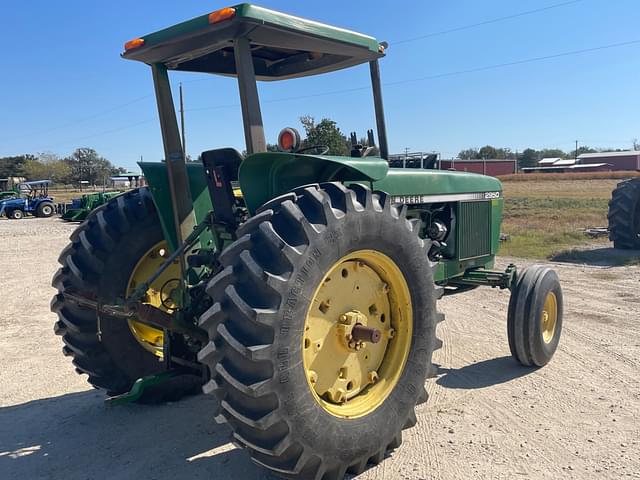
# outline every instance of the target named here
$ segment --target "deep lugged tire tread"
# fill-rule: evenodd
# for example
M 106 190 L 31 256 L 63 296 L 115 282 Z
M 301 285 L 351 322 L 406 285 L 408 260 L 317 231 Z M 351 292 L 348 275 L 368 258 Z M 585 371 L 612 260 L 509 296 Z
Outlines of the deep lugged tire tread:
M 609 204 L 608 216 L 609 234 L 609 239 L 614 242 L 615 248 L 632 249 L 640 249 L 640 239 L 634 232 L 634 228 L 638 229 L 639 225 L 634 225 L 634 222 L 640 222 L 640 218 L 634 218 L 634 215 L 638 215 L 638 210 L 640 207 L 640 179 L 636 179 L 626 180 L 619 183 L 612 193 L 612 198 Z
M 121 197 L 121 202 L 110 202 L 93 211 L 81 225 L 71 234 L 71 243 L 60 253 L 59 262 L 62 266 L 53 278 L 52 284 L 59 292 L 52 300 L 52 309 L 58 316 L 59 320 L 56 324 L 55 333 L 62 336 L 67 349 L 65 353 L 72 357 L 74 365 L 83 373 L 88 374 L 90 383 L 94 386 L 105 390 L 110 394 L 120 393 L 129 386 L 130 381 L 124 373 L 113 367 L 104 346 L 99 339 L 95 312 L 66 301 L 62 295 L 67 289 L 82 293 L 90 298 L 98 295 L 95 282 L 89 281 L 89 277 L 99 275 L 103 266 L 100 256 L 105 256 L 110 249 L 104 247 L 114 243 L 111 235 L 107 233 L 108 222 L 105 212 L 118 212 L 118 217 L 132 213 L 131 208 L 122 208 L 122 201 L 134 205 L 136 209 L 145 209 L 149 205 L 139 199 L 150 195 L 146 189 L 130 191 Z
M 106 390 L 108 395 L 120 394 L 129 390 L 133 382 L 129 376 L 115 365 L 107 350 L 99 337 L 97 316 L 96 312 L 66 300 L 62 294 L 68 289 L 88 298 L 99 298 L 98 284 L 105 265 L 105 260 L 113 254 L 115 239 L 120 237 L 130 230 L 131 225 L 155 213 L 155 208 L 150 194 L 145 187 L 127 192 L 91 212 L 86 219 L 70 236 L 71 243 L 63 250 L 58 259 L 61 266 L 53 278 L 52 284 L 58 291 L 51 301 L 51 309 L 59 317 L 54 326 L 54 332 L 61 336 L 64 344 L 63 353 L 71 358 L 77 372 L 87 374 L 89 383 L 95 387 Z M 194 387 L 178 381 L 164 389 L 155 386 L 142 401 L 156 402 L 165 399 L 176 399 L 179 395 L 194 392 Z
M 417 420 L 413 409 L 404 424 L 398 426 L 398 433 L 391 443 L 372 455 L 358 459 L 350 465 L 335 466 L 329 459 L 319 458 L 315 452 L 309 452 L 291 438 L 285 415 L 271 386 L 275 369 L 274 356 L 270 349 L 275 335 L 273 318 L 283 300 L 278 288 L 291 276 L 293 260 L 309 247 L 309 235 L 316 235 L 326 228 L 328 220 L 341 218 L 347 212 L 370 208 L 390 214 L 395 218 L 404 218 L 406 212 L 391 206 L 390 197 L 357 184 L 348 188 L 341 184 L 325 184 L 302 187 L 261 207 L 255 216 L 238 229 L 238 240 L 219 257 L 224 268 L 209 284 L 206 290 L 216 303 L 200 317 L 200 326 L 209 332 L 210 342 L 200 353 L 199 360 L 210 368 L 212 378 L 204 387 L 205 392 L 216 395 L 220 400 L 220 412 L 215 421 L 229 423 L 234 433 L 234 441 L 249 450 L 254 461 L 283 476 L 324 480 L 342 479 L 346 471 L 360 473 L 370 464 L 380 463 L 387 450 L 398 447 L 402 440 L 401 429 L 413 426 Z M 268 258 L 251 254 L 255 245 L 270 252 Z M 406 219 L 406 228 L 417 233 L 414 223 Z M 249 284 L 253 288 L 240 291 L 235 286 Z M 432 348 L 440 348 L 442 342 L 436 339 Z M 443 314 L 437 314 L 436 323 L 443 320 Z M 426 402 L 426 390 L 418 398 Z

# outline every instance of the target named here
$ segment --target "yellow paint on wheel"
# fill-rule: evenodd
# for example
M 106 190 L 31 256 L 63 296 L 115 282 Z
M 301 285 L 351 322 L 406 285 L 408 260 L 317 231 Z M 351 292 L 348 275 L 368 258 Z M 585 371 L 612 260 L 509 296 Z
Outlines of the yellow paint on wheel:
M 151 305 L 168 313 L 172 312 L 176 305 L 174 299 L 180 285 L 180 269 L 178 259 L 172 264 L 150 286 L 141 302 Z M 126 293 L 127 297 L 132 294 L 138 286 L 148 280 L 158 269 L 169 255 L 167 243 L 163 240 L 147 251 L 138 262 L 132 272 L 127 285 Z M 128 320 L 129 327 L 133 335 L 143 348 L 161 358 L 163 357 L 163 350 L 164 338 L 163 331 L 138 321 L 135 318 Z
M 381 405 L 397 385 L 410 351 L 413 326 L 412 307 L 408 285 L 400 269 L 392 259 L 383 253 L 372 250 L 359 250 L 343 257 L 330 268 L 316 289 L 306 316 L 303 340 L 303 362 L 308 384 L 316 400 L 328 412 L 341 418 L 356 418 L 369 414 Z M 352 332 L 356 324 L 380 331 L 381 337 L 377 343 L 354 340 Z
M 547 345 L 551 342 L 554 336 L 556 328 L 558 311 L 557 304 L 557 300 L 555 295 L 553 292 L 549 292 L 545 300 L 540 321 L 541 323 L 541 329 L 543 340 Z

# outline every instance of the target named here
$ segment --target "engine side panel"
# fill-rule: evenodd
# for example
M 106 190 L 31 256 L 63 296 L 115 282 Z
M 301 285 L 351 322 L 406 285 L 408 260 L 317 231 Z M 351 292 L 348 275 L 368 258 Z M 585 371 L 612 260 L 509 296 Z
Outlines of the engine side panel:
M 450 213 L 448 220 L 441 218 L 446 224 L 449 231 L 443 242 L 447 245 L 439 251 L 441 255 L 435 277 L 436 281 L 441 282 L 463 275 L 466 270 L 479 267 L 493 268 L 495 256 L 498 252 L 501 222 L 504 201 L 500 181 L 492 177 L 468 173 L 436 170 L 390 169 L 386 178 L 373 183 L 373 188 L 384 191 L 392 195 L 395 203 L 407 205 L 410 217 L 422 219 L 425 230 L 421 234 L 426 238 L 426 231 L 435 212 L 446 207 Z

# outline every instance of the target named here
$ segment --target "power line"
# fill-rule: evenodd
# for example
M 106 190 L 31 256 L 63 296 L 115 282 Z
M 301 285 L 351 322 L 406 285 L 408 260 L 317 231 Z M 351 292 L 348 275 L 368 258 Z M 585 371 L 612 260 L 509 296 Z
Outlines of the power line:
M 390 86 L 404 84 L 414 82 L 441 78 L 445 77 L 478 72 L 518 65 L 537 62 L 552 59 L 577 55 L 597 51 L 615 48 L 632 45 L 640 43 L 640 39 L 582 49 L 542 56 L 507 62 L 479 67 L 451 72 L 426 76 L 386 83 L 385 86 Z
M 489 65 L 467 69 L 441 73 L 420 77 L 406 79 L 383 83 L 385 87 L 448 77 L 491 70 L 552 59 L 578 55 L 591 52 L 615 48 L 632 45 L 640 43 L 640 39 L 628 41 L 554 54 Z M 317 93 L 262 101 L 261 103 L 272 103 L 325 96 L 360 91 L 369 90 L 371 86 L 363 86 Z M 197 111 L 230 108 L 236 108 L 238 104 L 221 105 L 188 109 L 185 111 Z
M 59 143 L 54 145 L 67 145 L 76 144 L 81 141 L 88 139 L 110 134 L 125 130 L 141 125 L 150 123 L 158 121 L 154 118 L 152 118 L 116 128 L 99 132 L 89 135 L 77 138 L 73 140 L 65 141 L 65 143 Z M 36 149 L 36 150 L 40 150 L 52 147 L 52 145 L 50 145 Z
M 391 45 L 397 45 L 434 37 L 456 32 L 470 29 L 478 27 L 529 15 L 578 3 L 585 0 L 572 0 L 554 4 L 549 6 L 521 12 L 514 14 L 495 18 L 475 23 L 449 29 L 434 32 L 418 36 L 390 42 Z
M 149 94 L 144 96 L 133 99 L 124 103 L 96 113 L 89 116 L 74 120 L 70 122 L 33 133 L 25 134 L 7 139 L 2 139 L 1 142 L 8 142 L 27 137 L 42 135 L 48 133 L 80 123 L 88 121 L 129 106 L 151 97 L 154 95 Z
M 585 0 L 571 0 L 555 4 L 506 16 L 500 17 L 462 26 L 396 41 L 392 42 L 393 45 L 397 45 L 410 42 L 442 35 L 508 20 L 574 4 L 581 2 Z M 18 139 L 34 136 L 38 136 L 81 123 L 85 122 L 129 106 L 145 99 L 152 97 L 152 95 L 145 95 L 95 114 L 60 125 L 33 133 L 20 135 L 15 137 L 0 140 L 4 142 L 11 142 Z M 224 108 L 237 107 L 237 104 L 225 106 L 211 107 L 192 109 L 191 111 Z M 307 98 L 334 94 L 329 92 L 314 95 L 299 97 L 297 98 Z M 188 80 L 182 83 L 192 83 L 202 81 L 205 79 L 196 79 L 192 80 Z M 339 93 L 362 90 L 366 87 L 336 92 Z M 278 100 L 272 100 L 275 102 L 296 99 L 295 98 Z
M 535 57 L 479 67 L 407 79 L 383 83 L 385 87 L 448 77 L 497 69 L 518 65 L 571 56 L 592 52 L 632 45 L 640 44 L 640 39 L 588 48 L 548 55 Z M 262 101 L 262 103 L 275 103 L 294 100 L 305 99 L 360 91 L 369 90 L 371 86 L 364 86 L 345 89 L 282 98 Z M 143 124 L 155 121 L 152 119 L 129 125 L 79 138 L 78 141 L 119 131 Z M 194 109 L 186 109 L 185 112 L 223 109 L 228 108 L 237 108 L 239 104 L 226 104 L 206 107 L 201 107 Z

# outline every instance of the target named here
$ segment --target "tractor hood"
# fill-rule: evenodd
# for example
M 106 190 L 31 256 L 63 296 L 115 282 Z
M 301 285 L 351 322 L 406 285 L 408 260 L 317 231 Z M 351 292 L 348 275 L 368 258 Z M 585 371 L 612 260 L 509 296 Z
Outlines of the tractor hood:
M 313 183 L 335 181 L 366 181 L 373 182 L 385 178 L 389 169 L 388 163 L 384 159 L 377 157 L 368 157 L 358 158 L 342 156 L 314 155 L 280 152 L 267 152 L 250 155 L 244 159 L 239 170 L 239 179 L 245 202 L 250 211 L 253 212 L 264 203 L 299 186 Z
M 20 198 L 14 198 L 10 199 L 0 200 L 0 205 L 4 206 L 5 208 L 15 206 L 20 206 L 24 205 L 24 199 Z

